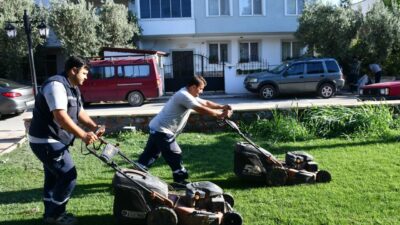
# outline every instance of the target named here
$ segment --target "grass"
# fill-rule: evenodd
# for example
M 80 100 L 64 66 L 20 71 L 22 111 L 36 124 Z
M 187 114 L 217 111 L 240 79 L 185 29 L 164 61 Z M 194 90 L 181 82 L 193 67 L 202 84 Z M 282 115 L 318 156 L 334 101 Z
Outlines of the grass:
M 177 139 L 184 152 L 184 164 L 190 171 L 192 181 L 207 180 L 217 183 L 227 192 L 232 193 L 235 199 L 235 209 L 243 215 L 245 225 L 279 224 L 398 224 L 400 217 L 398 210 L 400 206 L 400 145 L 395 136 L 382 139 L 377 138 L 339 139 L 318 139 L 301 142 L 277 142 L 271 145 L 263 138 L 257 138 L 257 142 L 282 160 L 286 151 L 301 150 L 306 151 L 314 156 L 321 168 L 330 171 L 333 177 L 332 182 L 325 184 L 288 186 L 284 187 L 270 187 L 242 182 L 233 175 L 233 145 L 241 138 L 231 133 L 202 134 L 196 133 L 184 133 Z M 43 211 L 41 192 L 43 176 L 41 165 L 31 152 L 28 146 L 24 146 L 8 154 L 0 156 L 0 224 L 15 225 L 40 224 Z M 78 185 L 68 205 L 69 211 L 77 215 L 81 224 L 90 225 L 113 224 L 112 209 L 113 199 L 111 185 L 113 171 L 91 155 L 83 156 L 80 152 L 80 142 L 77 141 L 72 151 L 78 171 Z M 120 142 L 122 151 L 135 160 L 147 141 L 147 135 L 139 133 L 119 135 L 117 139 L 109 139 Z M 160 159 L 151 170 L 152 173 L 171 183 L 170 168 Z M 119 161 L 122 166 L 128 166 Z

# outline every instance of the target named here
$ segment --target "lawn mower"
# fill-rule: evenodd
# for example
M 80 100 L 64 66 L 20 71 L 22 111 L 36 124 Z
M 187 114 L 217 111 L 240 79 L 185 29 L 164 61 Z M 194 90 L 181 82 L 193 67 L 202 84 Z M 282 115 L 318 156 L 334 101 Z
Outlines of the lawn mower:
M 264 182 L 269 185 L 274 186 L 278 186 L 290 184 L 312 183 L 321 182 L 331 182 L 331 176 L 328 171 L 318 169 L 318 164 L 316 163 L 311 155 L 301 151 L 287 152 L 284 161 L 281 161 L 276 158 L 268 151 L 257 145 L 251 140 L 241 131 L 236 123 L 228 119 L 224 119 L 223 122 L 228 125 L 247 141 L 236 143 L 236 147 L 234 153 L 234 173 L 240 178 L 251 181 Z
M 138 164 L 128 159 L 119 149 L 118 144 L 114 145 L 105 141 L 102 137 L 96 144 L 86 146 L 89 153 L 94 155 L 116 171 L 112 183 L 115 196 L 113 207 L 113 212 L 117 225 L 133 225 L 137 224 L 152 225 L 242 225 L 242 216 L 233 210 L 234 200 L 232 196 L 226 193 L 217 185 L 208 181 L 194 182 L 186 184 L 185 189 L 180 191 L 169 190 L 169 185 L 157 177 L 152 175 Z M 112 160 L 115 155 L 121 156 L 124 160 L 133 165 L 134 169 L 121 168 Z

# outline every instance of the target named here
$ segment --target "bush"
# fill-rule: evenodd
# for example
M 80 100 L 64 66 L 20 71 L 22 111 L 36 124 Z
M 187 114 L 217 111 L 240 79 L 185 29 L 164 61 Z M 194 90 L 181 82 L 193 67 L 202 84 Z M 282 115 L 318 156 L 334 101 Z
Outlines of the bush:
M 272 141 L 293 141 L 308 140 L 314 137 L 330 138 L 341 137 L 384 137 L 390 134 L 393 129 L 400 128 L 400 119 L 394 115 L 394 109 L 390 106 L 382 105 L 365 105 L 358 107 L 349 108 L 340 106 L 307 109 L 300 113 L 296 110 L 286 113 L 275 110 L 271 119 L 263 119 L 252 123 L 244 129 L 250 133 L 261 138 L 266 138 Z
M 271 114 L 273 115 L 271 119 L 263 119 L 250 124 L 246 129 L 246 131 L 256 136 L 262 137 L 268 139 L 272 141 L 295 141 L 306 140 L 310 138 L 310 134 L 307 130 L 305 126 L 299 121 L 298 113 L 297 111 L 286 114 L 282 112 L 276 110 Z

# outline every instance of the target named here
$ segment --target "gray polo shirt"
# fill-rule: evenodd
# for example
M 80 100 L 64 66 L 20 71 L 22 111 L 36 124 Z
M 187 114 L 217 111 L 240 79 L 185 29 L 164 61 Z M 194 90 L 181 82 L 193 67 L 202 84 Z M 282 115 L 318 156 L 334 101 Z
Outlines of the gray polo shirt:
M 149 126 L 151 130 L 165 133 L 174 135 L 178 135 L 182 130 L 186 124 L 189 117 L 192 109 L 197 106 L 200 106 L 206 102 L 202 98 L 192 96 L 185 87 L 184 87 L 172 96 L 160 112 L 150 122 Z

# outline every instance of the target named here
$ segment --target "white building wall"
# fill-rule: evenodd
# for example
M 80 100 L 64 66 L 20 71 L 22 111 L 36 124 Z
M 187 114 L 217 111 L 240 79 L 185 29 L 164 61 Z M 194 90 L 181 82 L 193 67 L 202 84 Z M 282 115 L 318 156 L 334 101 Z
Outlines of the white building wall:
M 229 94 L 249 93 L 244 87 L 243 82 L 246 75 L 237 75 L 236 72 L 239 59 L 239 43 L 243 40 L 257 40 L 260 44 L 260 56 L 262 60 L 267 62 L 269 66 L 273 67 L 281 63 L 281 42 L 284 40 L 294 40 L 293 35 L 267 36 L 249 36 L 245 37 L 241 36 L 219 37 L 191 37 L 167 38 L 163 38 L 147 40 L 143 40 L 141 48 L 145 49 L 163 51 L 171 54 L 174 51 L 193 51 L 193 53 L 208 56 L 208 44 L 214 42 L 221 42 L 228 43 L 229 54 L 225 69 L 225 92 Z M 171 55 L 168 57 L 164 58 L 164 65 L 170 65 L 172 60 Z

